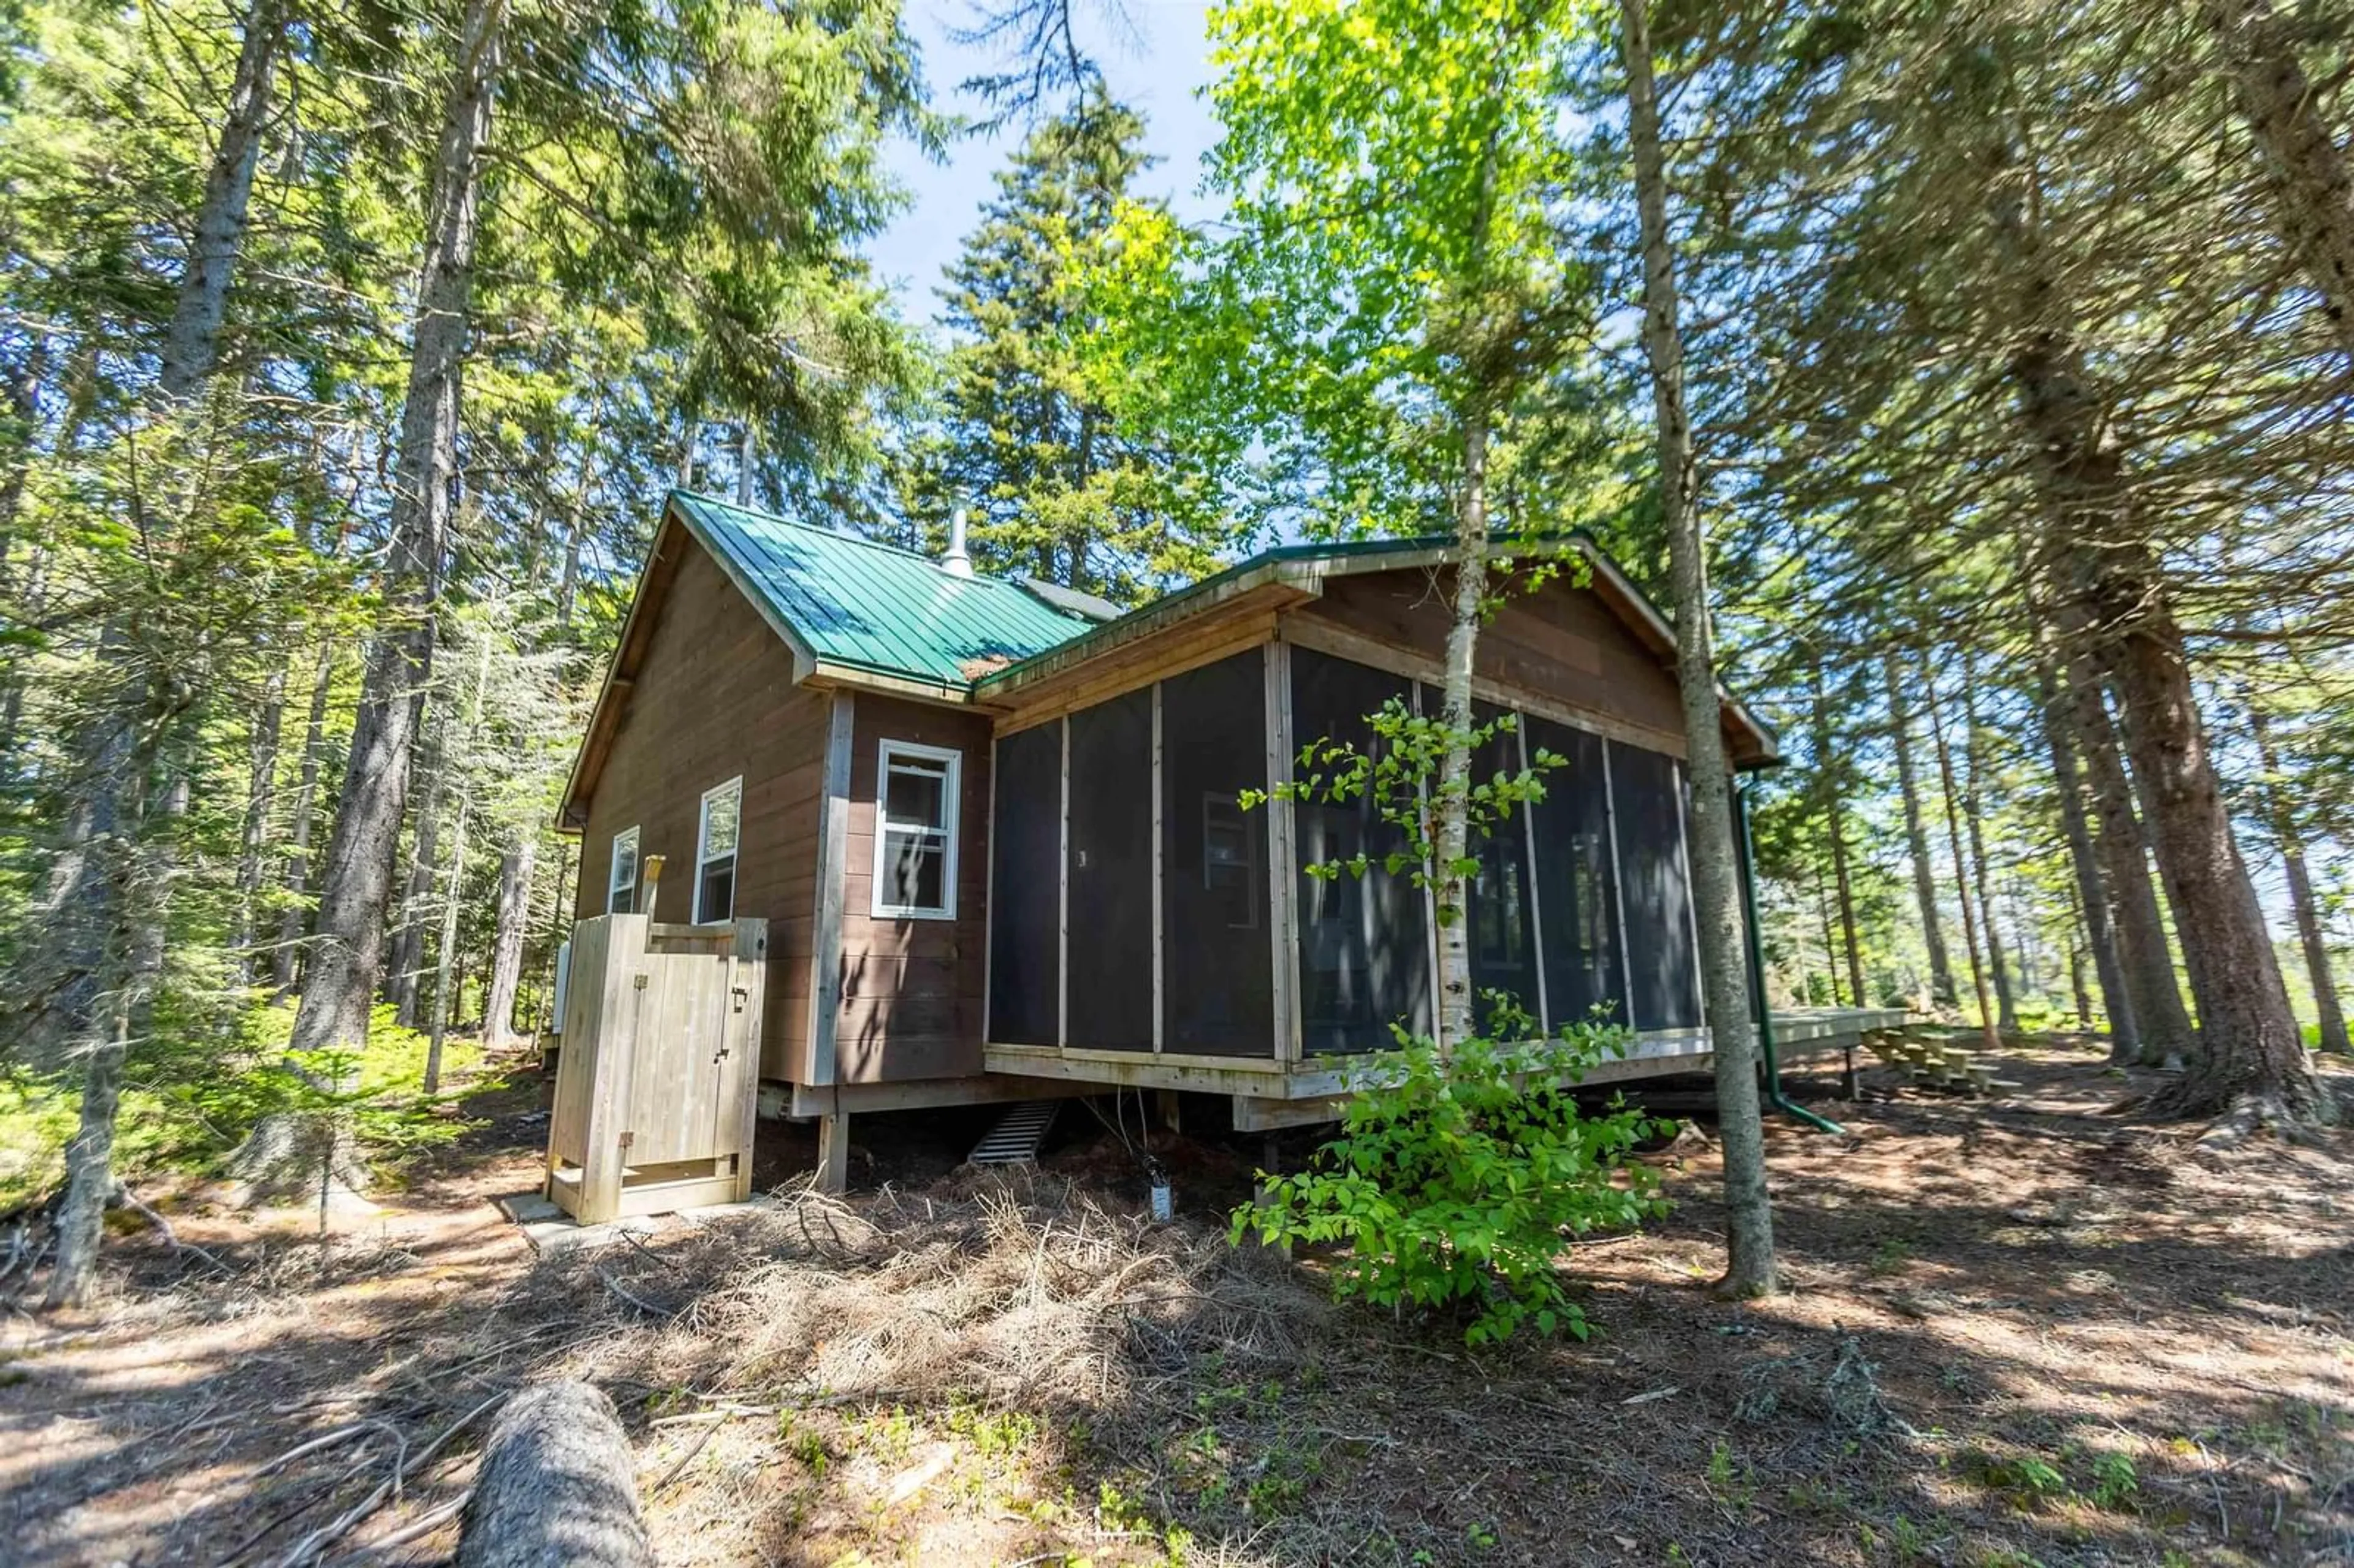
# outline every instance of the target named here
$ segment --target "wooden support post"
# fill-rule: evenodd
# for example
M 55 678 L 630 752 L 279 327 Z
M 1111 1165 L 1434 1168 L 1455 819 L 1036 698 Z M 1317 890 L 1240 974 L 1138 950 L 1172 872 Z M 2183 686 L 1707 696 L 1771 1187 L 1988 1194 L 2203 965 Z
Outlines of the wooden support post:
M 577 1220 L 596 1224 L 618 1216 L 631 1134 L 626 1124 L 636 1050 L 647 990 L 646 957 L 650 916 L 613 916 L 601 973 L 596 978 L 601 992 L 599 1028 L 590 1084 Z
M 722 1054 L 729 1069 L 720 1104 L 737 1106 L 737 1118 L 734 1201 L 742 1202 L 752 1196 L 754 1156 L 757 1139 L 758 1079 L 762 1050 L 762 1026 L 767 969 L 767 921 L 758 917 L 735 920 L 730 943 L 729 988 L 722 1015 Z
M 846 1191 L 851 1114 L 837 1109 L 819 1117 L 818 1171 L 817 1191 L 831 1195 L 839 1195 Z
M 1156 1089 L 1156 1107 L 1160 1122 L 1164 1129 L 1173 1135 L 1182 1135 L 1180 1095 L 1178 1091 L 1167 1088 Z

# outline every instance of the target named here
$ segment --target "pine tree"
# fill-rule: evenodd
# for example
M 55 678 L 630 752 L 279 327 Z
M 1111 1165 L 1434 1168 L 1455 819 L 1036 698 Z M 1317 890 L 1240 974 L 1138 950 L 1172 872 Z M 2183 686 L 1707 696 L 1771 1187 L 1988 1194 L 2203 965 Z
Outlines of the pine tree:
M 1134 111 L 1093 94 L 1064 115 L 1038 125 L 997 177 L 998 194 L 947 275 L 945 322 L 960 338 L 949 353 L 938 430 L 920 450 L 913 493 L 935 529 L 957 505 L 971 511 L 971 546 L 978 561 L 1128 602 L 1207 572 L 1227 527 L 1218 513 L 1185 505 L 1165 458 L 1132 423 L 1120 420 L 1094 382 L 1078 344 L 1088 320 L 1083 279 L 1104 263 L 1112 224 L 1148 160 L 1141 149 L 1145 125 Z

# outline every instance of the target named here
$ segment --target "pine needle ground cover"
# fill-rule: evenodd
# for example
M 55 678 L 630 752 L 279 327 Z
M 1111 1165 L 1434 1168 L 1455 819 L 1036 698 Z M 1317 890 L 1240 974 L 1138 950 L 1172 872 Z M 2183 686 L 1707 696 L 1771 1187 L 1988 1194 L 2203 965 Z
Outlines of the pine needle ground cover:
M 1642 1232 L 1575 1245 L 1563 1265 L 1595 1335 L 1468 1351 L 1458 1324 L 1332 1302 L 1327 1256 L 1230 1246 L 1220 1209 L 1248 1188 L 1257 1141 L 1172 1143 L 1180 1223 L 1150 1226 L 1128 1157 L 1083 1117 L 1034 1174 L 981 1177 L 874 1145 L 849 1200 L 815 1197 L 790 1171 L 810 1150 L 791 1131 L 770 1138 L 776 1191 L 756 1213 L 540 1262 L 485 1200 L 530 1183 L 538 1097 L 518 1084 L 466 1107 L 486 1125 L 323 1252 L 222 1215 L 175 1213 L 180 1234 L 221 1259 L 219 1271 L 148 1237 L 114 1248 L 104 1298 L 80 1319 L 9 1326 L 0 1404 L 0 1534 L 15 1562 L 442 1562 L 488 1408 L 508 1390 L 549 1375 L 588 1376 L 621 1407 L 657 1551 L 669 1564 L 1632 1563 L 2317 1564 L 2343 1560 L 2354 1515 L 2354 1336 L 2344 1308 L 2354 1141 L 2211 1147 L 2099 1111 L 2121 1088 L 2088 1046 L 2020 1047 L 2020 1094 L 1997 1105 L 1925 1094 L 1872 1074 L 1840 1139 L 1775 1128 L 1770 1156 L 1792 1295 L 1734 1308 L 1708 1291 L 1723 1263 L 1712 1144 L 1689 1136 L 1656 1159 L 1673 1212 Z M 398 1470 L 399 1496 L 363 1507 Z

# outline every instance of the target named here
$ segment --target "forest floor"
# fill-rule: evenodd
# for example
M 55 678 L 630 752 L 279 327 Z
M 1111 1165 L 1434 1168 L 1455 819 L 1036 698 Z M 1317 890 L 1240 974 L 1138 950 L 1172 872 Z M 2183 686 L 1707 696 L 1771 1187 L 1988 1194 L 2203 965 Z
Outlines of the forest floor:
M 526 1074 L 467 1103 L 481 1124 L 322 1247 L 300 1216 L 226 1213 L 201 1186 L 150 1197 L 219 1267 L 132 1226 L 112 1240 L 105 1298 L 79 1318 L 0 1321 L 0 1559 L 26 1564 L 443 1561 L 488 1408 L 526 1380 L 580 1374 L 611 1393 L 636 1447 L 648 1520 L 664 1564 L 1604 1563 L 2354 1564 L 2354 1134 L 2212 1150 L 2189 1128 L 2135 1120 L 2130 1101 L 2155 1080 L 2107 1074 L 2089 1042 L 2018 1041 L 2005 1070 L 2027 1086 L 2003 1103 L 1953 1098 L 1867 1070 L 1862 1102 L 1827 1104 L 1844 1138 L 1774 1126 L 1770 1150 L 1787 1296 L 1737 1308 L 1709 1295 L 1722 1263 L 1712 1146 L 1691 1134 L 1661 1156 L 1675 1213 L 1642 1234 L 1575 1246 L 1566 1258 L 1596 1337 L 1475 1356 L 1447 1329 L 1331 1306 L 1312 1263 L 1227 1245 L 1218 1211 L 1247 1191 L 1257 1140 L 1154 1136 L 1179 1192 L 1179 1223 L 1153 1227 L 1123 1141 L 1073 1106 L 1038 1171 L 995 1176 L 955 1168 L 970 1123 L 917 1117 L 862 1119 L 857 1192 L 839 1202 L 806 1192 L 807 1132 L 763 1124 L 763 1181 L 780 1184 L 754 1212 L 542 1260 L 491 1202 L 534 1183 L 546 1083 Z

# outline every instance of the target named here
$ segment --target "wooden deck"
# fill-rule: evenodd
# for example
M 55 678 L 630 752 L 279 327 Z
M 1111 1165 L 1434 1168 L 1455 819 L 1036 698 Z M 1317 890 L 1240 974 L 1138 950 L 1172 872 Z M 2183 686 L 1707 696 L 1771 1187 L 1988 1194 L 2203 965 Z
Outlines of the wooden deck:
M 988 1072 L 1059 1081 L 1207 1092 L 1233 1096 L 1237 1129 L 1254 1130 L 1335 1119 L 1353 1063 L 1346 1058 L 1314 1058 L 1293 1064 L 1264 1058 L 1233 1058 L 991 1044 L 983 1051 Z M 1865 1033 L 1903 1026 L 1910 1015 L 1903 1009 L 1806 1009 L 1775 1012 L 1773 1019 L 1778 1057 L 1784 1062 L 1850 1048 Z M 1583 1081 L 1601 1083 L 1712 1070 L 1714 1056 L 1708 1030 L 1650 1031 L 1638 1036 L 1627 1056 L 1596 1066 Z

